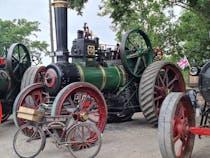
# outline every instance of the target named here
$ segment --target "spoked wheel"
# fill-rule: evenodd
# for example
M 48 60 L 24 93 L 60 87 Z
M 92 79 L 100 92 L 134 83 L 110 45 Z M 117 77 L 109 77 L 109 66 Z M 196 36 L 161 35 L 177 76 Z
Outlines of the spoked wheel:
M 84 122 L 76 124 L 67 132 L 66 137 L 66 141 L 69 143 L 68 148 L 70 152 L 73 156 L 75 158 L 82 158 L 86 157 L 89 158 L 93 158 L 97 155 L 100 150 L 102 142 L 101 134 L 100 132 L 95 125 L 95 124 Z
M 30 67 L 31 64 L 30 55 L 27 49 L 24 45 L 19 43 L 15 43 L 9 48 L 7 56 L 7 60 L 6 65 L 10 75 L 13 80 L 20 82 L 24 73 L 28 67 Z
M 190 128 L 195 126 L 195 117 L 192 104 L 188 96 L 183 93 L 175 92 L 169 94 L 164 101 L 160 112 L 158 127 L 159 135 L 159 145 L 161 152 L 163 158 L 190 158 L 193 149 L 195 136 L 191 133 L 190 132 Z
M 39 154 L 43 149 L 45 145 L 46 138 L 44 133 L 42 129 L 38 127 L 36 127 L 32 125 L 24 124 L 26 125 L 21 126 L 15 134 L 13 141 L 13 148 L 15 152 L 19 157 L 24 158 L 33 158 Z M 31 132 L 26 132 L 30 130 Z
M 131 30 L 125 33 L 125 34 L 122 39 L 120 50 L 120 57 L 123 65 L 126 71 L 131 75 L 137 78 L 141 77 L 141 75 L 146 67 L 153 62 L 153 55 L 151 43 L 148 37 L 142 30 L 136 29 L 135 30 Z
M 46 67 L 44 66 L 32 66 L 34 67 L 29 67 L 24 74 L 21 82 L 21 90 L 31 84 L 36 83 L 40 83 L 44 82 L 44 77 L 46 69 Z
M 139 102 L 143 113 L 148 122 L 155 126 L 156 126 L 158 122 L 158 118 L 162 103 L 166 96 L 171 92 L 186 92 L 185 83 L 181 73 L 177 67 L 173 64 L 168 62 L 158 61 L 154 63 L 148 66 L 144 72 L 141 79 L 139 89 Z
M 68 85 L 61 90 L 56 97 L 53 103 L 52 112 L 52 116 L 61 115 L 73 115 L 76 111 L 76 117 L 73 118 L 81 122 L 86 121 L 94 123 L 101 132 L 104 130 L 106 124 L 107 114 L 107 108 L 106 103 L 103 96 L 99 90 L 94 86 L 88 83 L 80 82 L 76 82 L 69 85 Z
M 21 106 L 22 106 L 34 109 L 38 109 L 42 103 L 43 103 L 47 104 L 49 101 L 49 96 L 47 92 L 45 91 L 44 86 L 40 83 L 35 83 L 25 88 L 20 92 L 16 98 L 14 103 L 13 106 L 13 118 L 16 125 L 18 127 L 26 123 L 27 122 L 23 119 L 17 118 L 17 112 L 20 107 Z

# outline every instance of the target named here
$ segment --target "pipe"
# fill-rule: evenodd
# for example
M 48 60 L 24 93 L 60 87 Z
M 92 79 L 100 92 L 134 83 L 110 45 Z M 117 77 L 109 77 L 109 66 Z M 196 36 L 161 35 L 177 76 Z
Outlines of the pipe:
M 67 1 L 68 0 L 53 0 L 55 1 L 51 4 L 54 6 L 55 19 L 56 37 L 57 48 L 56 52 L 57 62 L 68 62 L 69 55 L 67 45 L 67 8 L 69 4 Z

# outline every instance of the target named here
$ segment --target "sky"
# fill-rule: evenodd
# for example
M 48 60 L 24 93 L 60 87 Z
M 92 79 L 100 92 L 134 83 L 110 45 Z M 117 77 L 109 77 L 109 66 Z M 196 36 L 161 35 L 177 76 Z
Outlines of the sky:
M 49 15 L 49 11 L 48 0 L 0 0 L 0 18 L 4 20 L 8 20 L 19 19 L 24 18 L 30 21 L 38 21 L 40 22 L 40 26 L 41 32 L 37 33 L 38 36 L 36 40 L 38 40 L 43 41 L 41 40 L 47 41 L 50 45 L 50 36 Z M 83 16 L 79 16 L 75 11 L 68 9 L 68 49 L 70 50 L 73 39 L 75 39 L 77 35 L 77 30 L 79 29 L 83 29 L 83 26 L 84 22 L 87 22 L 90 30 L 92 30 L 94 35 L 100 38 L 100 43 L 103 44 L 115 45 L 116 43 L 115 38 L 115 34 L 110 28 L 111 24 L 111 20 L 107 17 L 103 17 L 97 16 L 98 11 L 99 12 L 98 6 L 101 2 L 98 0 L 89 0 L 87 4 L 86 3 L 85 8 L 83 11 Z

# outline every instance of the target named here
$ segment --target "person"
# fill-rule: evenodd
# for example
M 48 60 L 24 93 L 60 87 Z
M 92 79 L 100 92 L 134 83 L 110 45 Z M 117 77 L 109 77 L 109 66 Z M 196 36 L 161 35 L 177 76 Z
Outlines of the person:
M 164 52 L 163 54 L 163 52 L 159 47 L 155 47 L 154 49 L 153 47 L 154 58 L 153 56 L 153 61 L 158 61 L 162 60 Z
M 86 22 L 85 22 L 83 27 L 84 31 L 84 35 L 87 40 L 90 36 L 92 39 L 92 32 L 90 31 L 88 26 Z
M 114 55 L 113 59 L 120 59 L 120 45 L 121 44 L 117 43 L 115 48 Z

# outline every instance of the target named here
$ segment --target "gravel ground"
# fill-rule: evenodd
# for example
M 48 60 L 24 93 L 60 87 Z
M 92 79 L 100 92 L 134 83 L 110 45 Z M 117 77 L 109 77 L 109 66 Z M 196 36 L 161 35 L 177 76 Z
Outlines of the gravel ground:
M 161 158 L 158 144 L 157 129 L 150 126 L 146 121 L 141 113 L 136 113 L 134 116 L 132 121 L 121 123 L 107 124 L 105 131 L 103 135 L 103 142 L 102 147 L 97 157 L 100 158 Z M 2 158 L 17 158 L 12 148 L 12 142 L 15 131 L 17 130 L 11 118 L 5 123 L 0 125 L 0 143 L 1 141 L 0 156 Z M 210 137 L 202 137 L 202 139 L 198 139 L 196 136 L 195 146 L 194 147 L 192 158 L 206 158 L 210 157 Z M 54 144 L 53 144 L 48 141 L 45 149 L 42 153 L 36 157 L 39 158 L 69 158 L 71 157 L 67 149 L 57 149 Z

